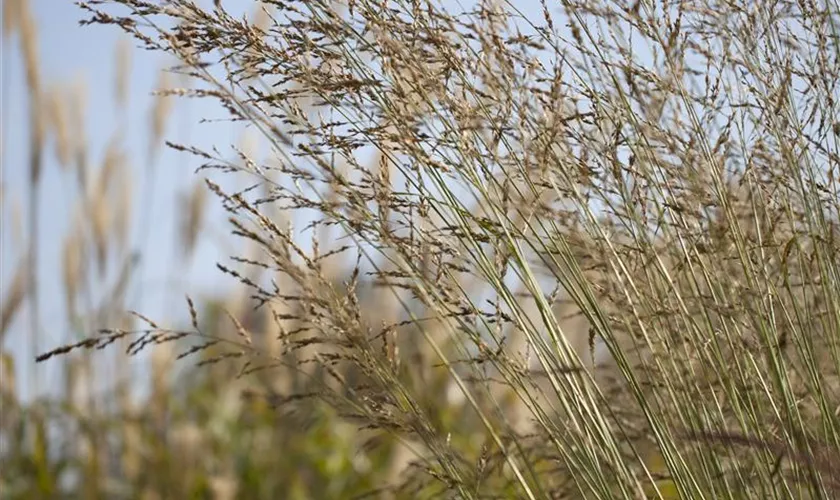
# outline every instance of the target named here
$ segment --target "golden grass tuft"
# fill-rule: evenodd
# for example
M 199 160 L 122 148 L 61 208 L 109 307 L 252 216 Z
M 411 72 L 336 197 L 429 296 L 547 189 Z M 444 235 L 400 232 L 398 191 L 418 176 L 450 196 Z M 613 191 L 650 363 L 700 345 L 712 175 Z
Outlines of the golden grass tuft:
M 13 320 L 20 309 L 23 303 L 27 293 L 27 272 L 26 257 L 23 257 L 21 262 L 16 266 L 16 271 L 11 280 L 7 283 L 3 292 L 2 311 L 0 315 L 0 342 L 4 339 L 9 328 Z
M 69 121 L 65 89 L 62 87 L 54 86 L 49 93 L 49 104 L 48 111 L 50 129 L 55 138 L 55 153 L 59 163 L 62 168 L 67 168 L 71 165 L 72 157 L 71 134 L 68 121 Z
M 151 133 L 149 147 L 149 158 L 152 159 L 157 155 L 158 145 L 162 142 L 165 130 L 166 123 L 172 111 L 172 97 L 164 93 L 169 89 L 171 84 L 171 79 L 169 73 L 162 70 L 159 74 L 155 102 L 151 111 L 150 124 Z
M 132 52 L 127 38 L 120 38 L 114 53 L 116 66 L 114 84 L 114 92 L 115 104 L 120 108 L 125 108 L 128 102 L 128 98 L 130 89 Z
M 65 305 L 69 318 L 74 318 L 78 311 L 76 302 L 81 289 L 84 272 L 83 262 L 87 261 L 85 257 L 86 250 L 84 240 L 82 213 L 78 208 L 72 222 L 71 231 L 63 237 L 62 262 Z

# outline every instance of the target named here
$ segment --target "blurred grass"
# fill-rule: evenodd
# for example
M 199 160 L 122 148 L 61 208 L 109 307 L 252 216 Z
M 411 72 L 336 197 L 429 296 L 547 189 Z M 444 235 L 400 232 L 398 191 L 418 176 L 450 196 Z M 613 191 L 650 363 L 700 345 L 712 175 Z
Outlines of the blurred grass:
M 235 295 L 184 301 L 190 320 L 172 325 L 126 310 L 123 279 L 112 291 L 103 271 L 111 254 L 123 270 L 132 266 L 125 200 L 134 196 L 117 140 L 93 169 L 73 102 L 44 90 L 34 56 L 35 27 L 22 0 L 4 2 L 9 32 L 20 37 L 31 96 L 31 200 L 36 200 L 47 136 L 55 140 L 57 157 L 77 172 L 76 224 L 64 239 L 64 281 L 69 326 L 84 337 L 50 350 L 29 334 L 40 360 L 63 364 L 66 386 L 59 395 L 24 404 L 16 389 L 16 360 L 3 352 L 2 492 L 10 498 L 609 498 L 830 498 L 840 490 L 837 337 L 840 333 L 836 81 L 840 74 L 833 4 L 707 2 L 564 2 L 558 17 L 545 4 L 542 20 L 521 19 L 514 4 L 483 2 L 461 17 L 426 2 L 257 3 L 249 22 L 183 1 L 157 7 L 131 0 L 104 2 L 122 14 L 104 14 L 98 2 L 83 5 L 93 22 L 121 29 L 141 43 L 179 58 L 180 69 L 162 73 L 150 123 L 149 158 L 164 144 L 202 160 L 201 178 L 180 202 L 179 256 L 167 265 L 183 269 L 206 231 L 208 194 L 226 209 L 232 233 L 242 245 L 217 269 L 240 286 Z M 234 159 L 164 139 L 175 98 L 214 99 L 269 147 L 264 159 L 248 143 L 231 147 Z M 24 259 L 21 273 L 3 287 L 2 335 L 21 306 L 38 295 L 32 279 L 37 261 Z M 137 400 L 123 384 L 103 394 L 91 391 L 97 376 L 136 381 L 120 370 L 147 349 L 150 392 Z M 28 234 L 37 234 L 37 202 L 28 209 Z M 38 309 L 30 308 L 29 330 L 39 332 Z M 225 175 L 245 184 L 240 190 L 220 184 Z M 117 90 L 127 81 L 122 67 L 114 77 Z M 30 256 L 41 242 L 30 238 Z

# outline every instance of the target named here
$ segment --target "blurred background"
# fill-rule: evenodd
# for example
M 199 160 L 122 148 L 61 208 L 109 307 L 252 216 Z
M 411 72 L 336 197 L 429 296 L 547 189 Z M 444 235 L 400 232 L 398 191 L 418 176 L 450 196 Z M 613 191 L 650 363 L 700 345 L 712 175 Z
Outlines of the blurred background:
M 203 204 L 202 184 L 193 156 L 166 148 L 164 140 L 203 146 L 236 144 L 258 155 L 259 144 L 243 128 L 222 120 L 200 123 L 200 119 L 226 116 L 213 103 L 154 97 L 154 90 L 188 85 L 163 70 L 174 63 L 156 53 L 140 50 L 116 29 L 79 25 L 87 13 L 71 2 L 8 0 L 4 2 L 2 85 L 2 194 L 3 198 L 2 279 L 5 300 L 9 300 L 16 275 L 33 265 L 37 283 L 37 323 L 33 321 L 32 301 L 24 300 L 14 311 L 4 303 L 3 348 L 18 361 L 16 368 L 21 396 L 27 398 L 55 389 L 61 378 L 54 365 L 33 366 L 36 348 L 45 350 L 87 332 L 79 331 L 80 320 L 90 321 L 91 308 L 113 299 L 115 288 L 125 284 L 118 292 L 127 307 L 155 318 L 185 314 L 183 297 L 188 291 L 217 290 L 221 278 L 213 264 L 226 256 L 223 222 L 213 204 Z M 78 240 L 84 238 L 86 210 L 98 213 L 98 234 L 87 235 L 103 241 L 94 270 L 82 264 Z M 185 203 L 201 204 L 203 237 L 188 242 L 181 236 Z M 37 82 L 41 104 L 38 117 L 33 121 L 30 77 Z M 37 153 L 40 165 L 37 185 L 31 185 L 31 157 Z M 68 295 L 71 288 L 84 288 L 84 298 L 80 303 Z M 40 129 L 37 143 L 29 139 L 32 126 Z M 72 273 L 85 285 L 66 283 Z M 249 2 L 237 3 L 239 7 L 249 8 Z

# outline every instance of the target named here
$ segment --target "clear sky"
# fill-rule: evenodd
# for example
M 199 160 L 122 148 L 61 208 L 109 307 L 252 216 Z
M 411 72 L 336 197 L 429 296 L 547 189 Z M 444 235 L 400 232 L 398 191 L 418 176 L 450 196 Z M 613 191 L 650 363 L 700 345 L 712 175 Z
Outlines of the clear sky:
M 131 246 L 136 248 L 141 239 L 139 228 L 150 221 L 148 237 L 142 245 L 143 260 L 126 305 L 155 319 L 186 320 L 185 292 L 200 297 L 210 292 L 221 292 L 232 283 L 216 269 L 215 262 L 227 260 L 229 253 L 212 239 L 204 238 L 189 269 L 182 269 L 177 263 L 176 235 L 181 211 L 175 202 L 178 193 L 187 193 L 198 177 L 193 172 L 199 165 L 193 157 L 161 147 L 157 161 L 150 165 L 147 156 L 151 104 L 160 69 L 171 62 L 159 54 L 135 49 L 131 51 L 128 108 L 123 114 L 116 105 L 114 78 L 118 43 L 123 36 L 116 27 L 96 25 L 81 27 L 78 22 L 88 15 L 70 1 L 28 0 L 37 26 L 41 80 L 44 88 L 82 86 L 86 97 L 85 124 L 92 171 L 100 166 L 108 143 L 120 132 L 133 174 L 132 190 L 133 216 Z M 2 161 L 3 207 L 0 249 L 0 289 L 5 293 L 20 260 L 27 250 L 26 208 L 28 203 L 28 117 L 26 81 L 17 36 L 2 40 Z M 61 170 L 50 139 L 41 183 L 39 268 L 41 352 L 76 338 L 78 334 L 68 330 L 62 279 L 63 241 L 72 223 L 72 208 L 79 197 L 73 170 Z M 225 155 L 230 145 L 242 143 L 242 129 L 228 123 L 198 124 L 201 118 L 226 118 L 225 112 L 211 102 L 175 100 L 175 108 L 167 124 L 165 139 L 206 147 L 216 144 Z M 28 341 L 29 321 L 25 308 L 19 312 L 1 347 L 15 355 L 20 393 L 28 393 L 34 368 L 42 382 L 56 388 L 61 363 L 44 363 L 33 367 L 34 354 Z M 213 197 L 207 199 L 214 208 L 208 215 L 209 234 L 224 234 L 228 227 Z M 258 4 L 239 0 L 223 2 L 231 13 L 250 11 Z M 14 236 L 12 205 L 19 205 L 23 223 L 19 239 Z M 540 16 L 539 2 L 529 1 L 517 6 L 528 15 Z M 475 1 L 443 1 L 444 5 L 459 11 Z M 116 267 L 112 265 L 106 283 L 115 282 Z M 154 188 L 147 191 L 146 183 L 154 170 Z M 197 2 L 210 8 L 211 0 Z M 108 287 L 98 286 L 100 294 Z

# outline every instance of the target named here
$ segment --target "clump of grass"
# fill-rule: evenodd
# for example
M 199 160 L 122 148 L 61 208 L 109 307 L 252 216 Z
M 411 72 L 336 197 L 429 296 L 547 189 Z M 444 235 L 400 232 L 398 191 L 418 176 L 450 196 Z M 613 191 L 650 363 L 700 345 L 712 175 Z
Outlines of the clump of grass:
M 160 225 L 148 222 L 148 210 L 134 217 L 132 197 L 146 207 L 166 201 L 150 178 L 159 166 L 152 162 L 131 164 L 125 139 L 140 135 L 127 110 L 130 66 L 125 43 L 116 47 L 113 111 L 120 126 L 100 151 L 85 117 L 92 105 L 111 105 L 111 100 L 86 99 L 84 83 L 69 84 L 64 75 L 43 74 L 42 105 L 29 110 L 41 113 L 44 136 L 33 155 L 44 159 L 41 175 L 50 183 L 57 175 L 66 189 L 67 199 L 41 200 L 35 208 L 42 211 L 45 200 L 51 217 L 67 214 L 68 232 L 58 236 L 61 273 L 53 280 L 43 281 L 36 294 L 27 289 L 30 255 L 25 247 L 13 247 L 21 263 L 3 284 L 0 333 L 0 405 L 4 416 L 0 421 L 0 487 L 7 498 L 102 497 L 186 498 L 190 496 L 272 498 L 281 490 L 293 498 L 327 498 L 371 490 L 387 476 L 393 443 L 380 439 L 370 452 L 358 449 L 355 433 L 326 408 L 312 407 L 302 419 L 300 415 L 280 415 L 261 399 L 243 400 L 241 393 L 282 389 L 290 379 L 282 377 L 237 377 L 228 364 L 203 364 L 199 372 L 174 370 L 171 343 L 156 344 L 150 360 L 125 355 L 139 345 L 137 335 L 113 336 L 109 352 L 71 352 L 60 359 L 61 380 L 50 379 L 47 392 L 20 383 L 34 360 L 16 357 L 7 347 L 28 340 L 29 328 L 16 321 L 29 300 L 42 300 L 51 287 L 64 287 L 66 319 L 56 318 L 52 305 L 38 310 L 40 326 L 58 325 L 60 332 L 88 333 L 106 325 L 128 332 L 136 329 L 142 320 L 127 313 L 145 295 L 160 294 L 142 279 L 142 265 L 155 265 L 143 251 L 142 239 L 161 240 Z M 218 290 L 198 302 L 204 314 L 193 319 L 209 337 L 221 337 L 236 325 L 261 348 L 271 349 L 273 332 L 264 310 L 249 314 L 251 308 L 237 295 L 217 297 Z M 171 269 L 188 268 L 197 247 L 208 239 L 206 185 L 198 178 L 182 197 L 182 218 Z M 23 241 L 18 232 L 17 185 L 3 185 L 4 229 L 11 228 L 15 242 Z M 149 136 L 167 134 L 167 121 L 176 103 L 158 99 L 149 111 Z M 37 33 L 28 2 L 4 2 L 4 36 L 15 34 L 14 24 L 20 16 L 30 16 L 33 40 Z M 149 142 L 148 158 L 155 159 L 161 138 Z M 132 189 L 140 178 L 148 182 L 145 193 Z M 224 308 L 235 312 L 235 321 L 217 315 Z M 41 344 L 49 341 L 40 330 L 36 339 Z M 182 283 L 166 283 L 172 293 Z M 299 433 L 304 424 L 310 432 Z
M 400 478 L 380 489 L 407 496 L 776 498 L 829 497 L 838 485 L 827 463 L 837 463 L 840 302 L 836 86 L 839 62 L 832 4 L 776 3 L 563 1 L 556 12 L 543 2 L 540 19 L 525 18 L 512 3 L 484 2 L 455 15 L 430 2 L 263 2 L 277 9 L 260 28 L 230 15 L 220 2 L 210 11 L 180 0 L 157 5 L 131 0 L 81 3 L 93 23 L 117 26 L 150 49 L 175 55 L 196 86 L 162 93 L 216 101 L 257 131 L 271 148 L 272 160 L 260 163 L 242 152 L 235 163 L 215 152 L 170 142 L 170 147 L 196 155 L 205 171 L 249 179 L 248 187 L 233 192 L 212 178 L 205 181 L 229 214 L 232 231 L 256 250 L 217 267 L 248 290 L 254 305 L 272 323 L 274 348 L 258 344 L 239 318 L 226 335 L 208 335 L 190 303 L 195 343 L 179 357 L 203 356 L 200 364 L 238 363 L 238 374 L 285 373 L 294 382 L 265 398 L 288 412 L 316 399 L 365 432 L 399 439 L 413 455 Z M 148 331 L 114 331 L 43 354 L 42 359 L 132 335 L 132 347 L 173 342 L 189 332 L 162 330 L 150 319 Z M 399 309 L 390 322 L 374 321 L 385 299 L 365 303 L 378 293 Z

